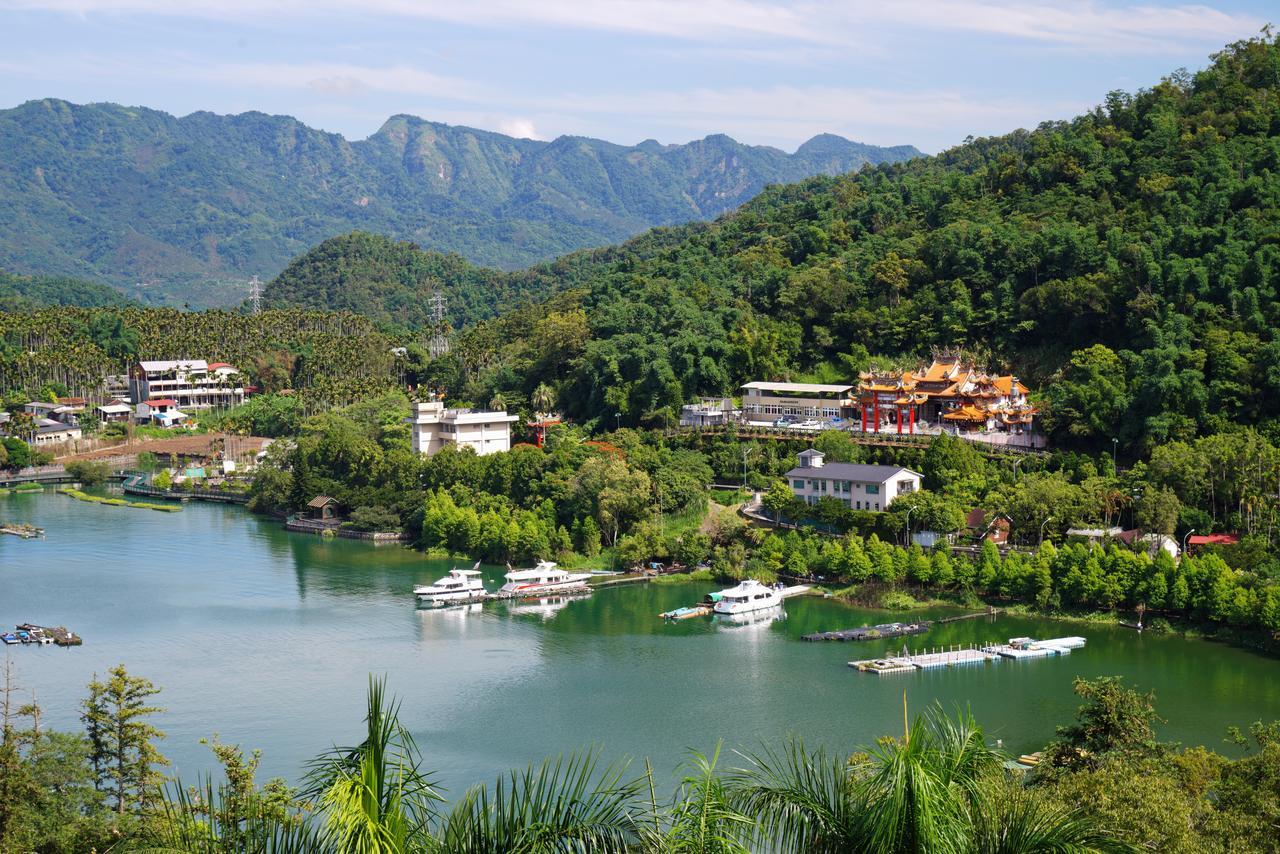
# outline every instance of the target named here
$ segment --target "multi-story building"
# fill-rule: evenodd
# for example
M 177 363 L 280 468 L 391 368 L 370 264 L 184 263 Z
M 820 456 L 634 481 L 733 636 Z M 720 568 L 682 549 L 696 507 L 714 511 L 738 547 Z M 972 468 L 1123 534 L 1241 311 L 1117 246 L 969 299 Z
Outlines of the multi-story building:
M 796 419 L 830 421 L 847 416 L 853 405 L 851 397 L 854 385 L 768 382 L 755 381 L 742 385 L 742 417 L 749 422 L 773 422 L 784 416 Z
M 166 361 L 142 361 L 132 367 L 129 376 L 129 395 L 131 402 L 137 405 L 152 399 L 172 399 L 179 410 L 196 410 L 233 407 L 244 402 L 245 390 L 238 371 L 235 367 L 225 363 L 210 364 L 203 360 L 170 360 Z
M 439 398 L 414 404 L 414 412 L 406 421 L 411 426 L 413 449 L 418 453 L 432 455 L 447 445 L 472 448 L 478 455 L 483 455 L 510 450 L 510 425 L 519 419 L 503 411 L 479 411 L 468 409 L 446 409 Z
M 921 487 L 922 475 L 900 466 L 894 466 L 840 463 L 825 463 L 825 455 L 813 448 L 798 454 L 799 465 L 787 472 L 786 477 L 794 495 L 810 504 L 815 504 L 822 498 L 832 498 L 845 502 L 851 509 L 883 512 L 897 496 L 918 491 Z

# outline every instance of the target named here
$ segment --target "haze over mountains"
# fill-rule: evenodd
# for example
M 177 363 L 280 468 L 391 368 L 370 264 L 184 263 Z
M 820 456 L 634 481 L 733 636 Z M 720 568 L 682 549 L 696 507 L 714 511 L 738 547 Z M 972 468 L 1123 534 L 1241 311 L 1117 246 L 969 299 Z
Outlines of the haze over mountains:
M 203 111 L 181 118 L 151 109 L 106 104 L 78 105 L 47 98 L 0 112 L 0 270 L 101 279 L 153 300 L 208 305 L 239 303 L 250 275 L 273 276 L 297 255 L 331 236 L 358 229 L 414 241 L 425 248 L 457 252 L 473 262 L 512 270 L 580 248 L 619 242 L 650 227 L 716 217 L 754 196 L 766 185 L 920 156 L 913 146 L 876 147 L 825 134 L 812 138 L 792 154 L 715 135 L 683 145 L 662 145 L 651 140 L 630 147 L 576 136 L 541 142 L 397 115 L 366 140 L 355 141 L 308 127 L 293 118 L 252 113 L 224 117 Z

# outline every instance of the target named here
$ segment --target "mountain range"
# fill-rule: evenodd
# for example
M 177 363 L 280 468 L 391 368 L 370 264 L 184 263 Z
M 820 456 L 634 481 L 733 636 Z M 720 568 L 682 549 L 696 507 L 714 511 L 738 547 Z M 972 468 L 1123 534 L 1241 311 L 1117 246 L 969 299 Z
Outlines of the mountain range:
M 47 98 L 0 112 L 0 268 L 19 273 L 82 277 L 105 281 L 147 301 L 211 305 L 239 303 L 251 275 L 275 276 L 293 257 L 332 236 L 358 229 L 461 255 L 472 262 L 511 270 L 579 249 L 618 242 L 652 227 L 716 217 L 756 195 L 765 185 L 911 159 L 921 153 L 911 146 L 884 148 L 820 134 L 789 153 L 716 135 L 683 145 L 663 145 L 651 140 L 630 147 L 577 136 L 539 142 L 397 114 L 370 137 L 357 141 L 314 129 L 290 117 L 252 113 L 224 116 L 202 111 L 180 118 L 152 109 L 106 104 L 79 105 Z

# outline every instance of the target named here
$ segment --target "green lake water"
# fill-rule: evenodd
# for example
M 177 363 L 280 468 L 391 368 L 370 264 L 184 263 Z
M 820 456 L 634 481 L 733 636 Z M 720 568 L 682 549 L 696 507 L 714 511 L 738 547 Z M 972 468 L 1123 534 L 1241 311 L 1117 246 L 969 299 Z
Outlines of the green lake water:
M 1222 644 L 1137 633 L 1127 629 L 1005 617 L 949 623 L 910 641 L 925 646 L 997 641 L 1016 636 L 1084 635 L 1089 643 L 1069 656 L 878 677 L 852 671 L 845 661 L 878 656 L 904 642 L 810 644 L 798 640 L 802 634 L 924 615 L 862 611 L 817 597 L 788 600 L 782 621 L 738 627 L 703 618 L 666 625 L 656 614 L 697 600 L 714 585 L 692 583 L 625 585 L 557 608 L 493 603 L 466 609 L 417 609 L 412 586 L 432 581 L 450 567 L 407 549 L 294 534 L 236 507 L 191 503 L 180 514 L 90 505 L 51 492 L 0 497 L 0 519 L 42 525 L 46 540 L 0 537 L 0 627 L 26 621 L 70 627 L 86 640 L 79 649 L 8 647 L 23 686 L 35 689 L 50 725 L 74 729 L 86 682 L 117 662 L 161 685 L 163 750 L 186 779 L 211 768 L 210 755 L 197 741 L 216 732 L 225 741 L 263 749 L 262 776 L 298 777 L 307 759 L 333 744 L 358 739 L 368 674 L 385 674 L 430 767 L 450 791 L 551 754 L 597 745 L 610 757 L 650 757 L 661 780 L 671 780 L 688 747 L 708 751 L 723 737 L 726 748 L 750 749 L 791 732 L 844 752 L 901 729 L 903 689 L 913 711 L 934 703 L 969 705 L 989 734 L 1014 752 L 1038 749 L 1076 709 L 1072 678 L 1114 674 L 1156 691 L 1166 739 L 1223 749 L 1226 726 L 1280 718 L 1280 661 Z M 489 568 L 488 586 L 499 584 L 501 569 Z

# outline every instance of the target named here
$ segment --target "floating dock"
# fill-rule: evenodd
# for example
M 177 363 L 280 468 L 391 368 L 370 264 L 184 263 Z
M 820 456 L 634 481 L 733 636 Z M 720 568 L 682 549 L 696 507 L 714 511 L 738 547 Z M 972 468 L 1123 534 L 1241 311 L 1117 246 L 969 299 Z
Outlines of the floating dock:
M 1010 639 L 1006 644 L 971 645 L 914 653 L 904 650 L 902 654 L 875 659 L 848 662 L 849 666 L 863 672 L 884 675 L 939 668 L 996 662 L 1002 659 L 1018 659 L 1037 658 L 1070 654 L 1070 650 L 1084 647 L 1086 640 L 1082 637 L 1068 637 L 1040 641 L 1026 637 Z
M 783 599 L 791 598 L 797 596 L 804 595 L 812 591 L 812 585 L 796 585 L 783 588 L 779 593 Z
M 918 621 L 909 623 L 898 623 L 882 624 L 835 631 L 812 633 L 801 637 L 806 641 L 867 641 L 921 634 L 928 631 L 932 626 L 932 621 Z
M 1070 654 L 1071 650 L 1083 647 L 1086 640 L 1082 637 L 1074 636 L 1044 640 L 1037 640 L 1025 637 L 1011 639 L 1005 644 L 992 645 L 984 648 L 1002 657 L 1016 660 L 1065 655 Z
M 0 634 L 0 642 L 7 645 L 30 644 L 42 645 L 55 644 L 61 646 L 77 646 L 83 643 L 82 639 L 77 635 L 63 627 L 46 627 L 28 623 L 16 625 L 15 630 Z
M 23 523 L 5 523 L 0 525 L 0 535 L 13 535 L 24 539 L 37 538 L 43 538 L 45 534 L 44 529 L 31 525 Z

